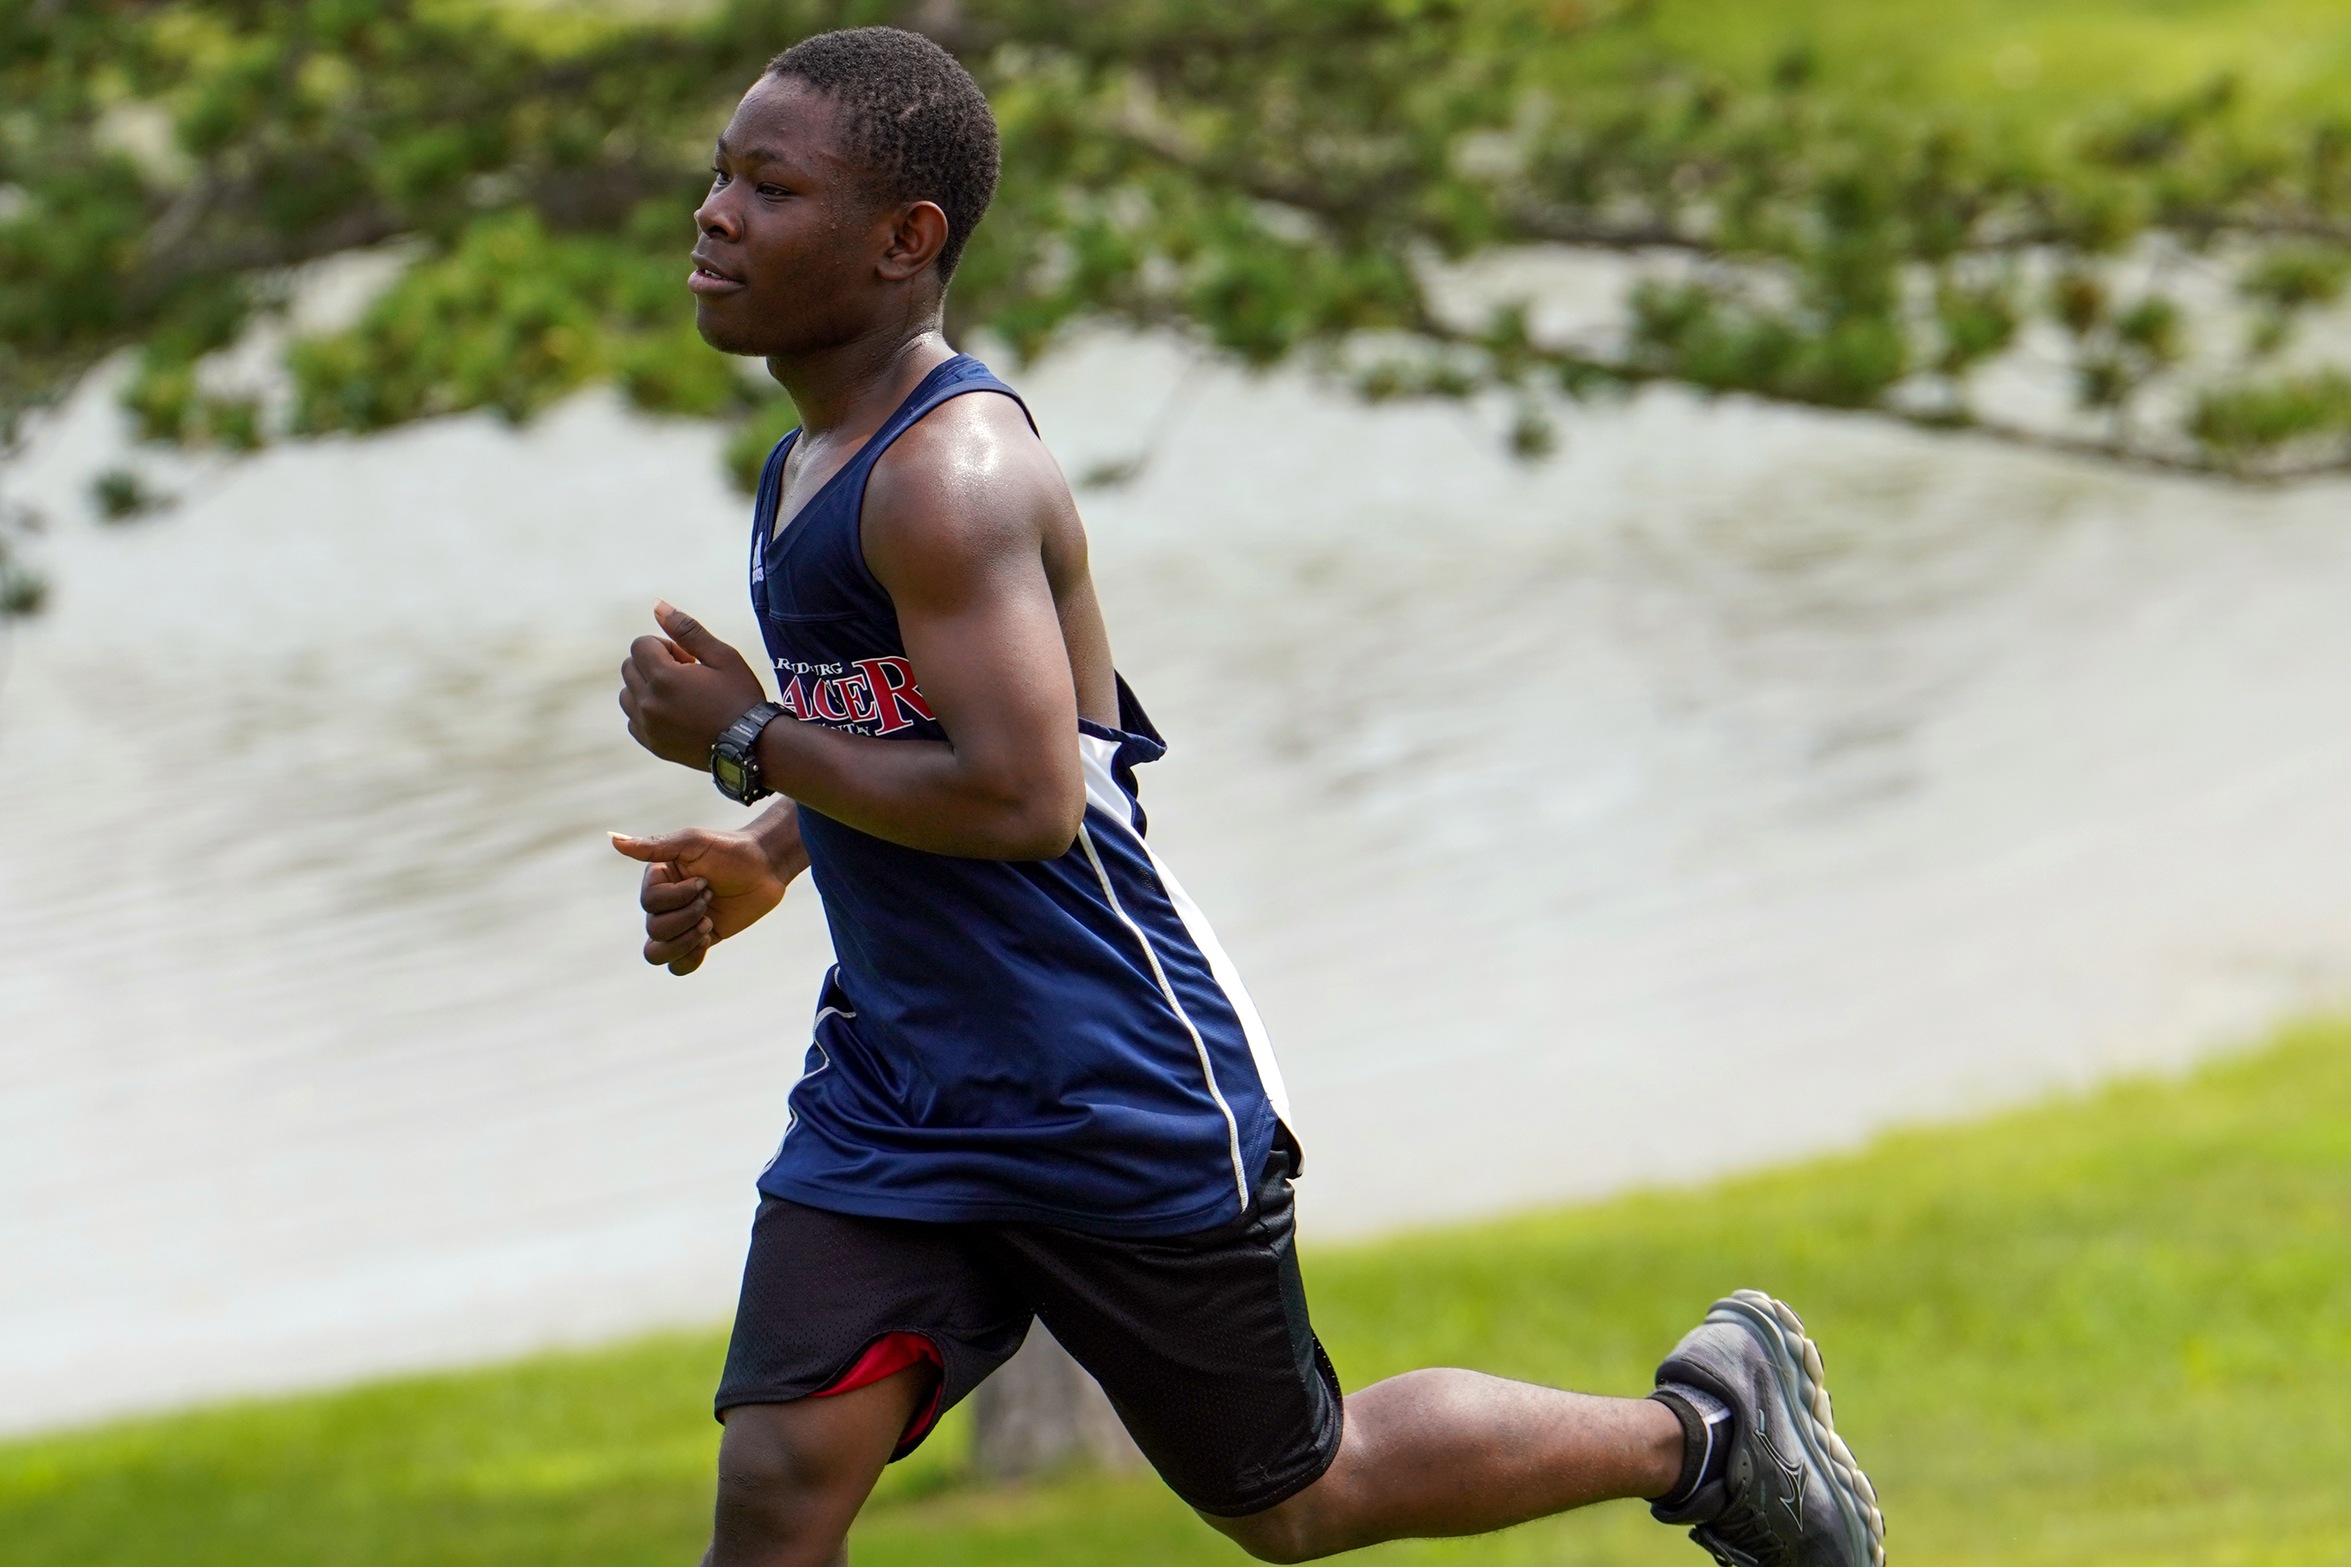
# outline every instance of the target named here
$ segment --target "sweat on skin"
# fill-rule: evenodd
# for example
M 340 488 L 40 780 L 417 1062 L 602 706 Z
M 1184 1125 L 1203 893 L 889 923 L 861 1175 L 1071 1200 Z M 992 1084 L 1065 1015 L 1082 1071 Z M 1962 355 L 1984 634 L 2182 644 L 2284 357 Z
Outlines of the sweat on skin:
M 1069 487 L 1017 401 L 1000 383 L 941 398 L 940 378 L 972 373 L 939 332 L 950 224 L 940 202 L 881 189 L 838 95 L 794 76 L 788 55 L 745 96 L 718 142 L 690 278 L 702 336 L 726 352 L 763 357 L 805 419 L 777 467 L 757 549 L 826 511 L 830 481 L 864 463 L 863 487 L 846 519 L 858 578 L 878 588 L 903 648 L 777 660 L 787 715 L 760 731 L 756 760 L 777 800 L 742 829 L 614 838 L 619 851 L 644 862 L 645 959 L 684 976 L 776 904 L 814 862 L 831 918 L 867 893 L 858 875 L 901 877 L 879 920 L 926 908 L 925 875 L 947 903 L 967 888 L 1096 923 L 1084 950 L 1139 952 L 1112 965 L 1133 1001 L 1135 1060 L 1192 1072 L 1176 1023 L 1199 1051 L 1190 1093 L 1229 1126 L 1237 1168 L 1245 1119 L 1254 1161 L 1280 1128 L 1253 1013 L 1189 901 L 1141 839 L 1140 813 L 1114 775 L 1160 749 L 1116 676 Z M 1259 1558 L 1294 1562 L 1396 1538 L 1483 1532 L 1607 1498 L 1656 1498 L 1695 1484 L 1686 1418 L 1656 1399 L 1598 1398 L 1442 1368 L 1408 1373 L 1347 1395 L 1328 1450 L 1278 1501 L 1245 1511 L 1193 1502 L 1210 1522 Z M 710 1566 L 821 1567 L 846 1561 L 844 1538 L 874 1479 L 959 1370 L 950 1355 L 905 1366 L 864 1386 L 727 1406 Z M 620 701 L 633 737 L 656 757 L 702 770 L 718 735 L 767 696 L 749 661 L 666 602 L 623 663 Z M 847 960 L 829 983 L 810 1075 L 794 1093 L 795 1117 L 832 1116 L 866 1029 Z M 794 1213 L 887 1213 L 883 1195 L 845 1186 Z M 1129 1388 L 1139 1442 L 1173 1476 L 1143 1406 L 1164 1389 Z M 1081 1314 L 1054 1319 L 1072 1349 L 1117 1331 Z M 1073 1255 L 1127 1258 L 1102 1231 L 1072 1235 Z M 936 1129 L 876 1125 L 877 1158 Z M 826 1143 L 796 1120 L 777 1161 Z M 965 1015 L 983 1019 L 1002 999 L 982 989 L 965 998 Z M 1247 1178 L 1215 1200 L 1249 1218 Z M 938 951 L 976 945 L 940 918 Z M 942 399 L 891 427 L 915 393 Z M 762 612 L 771 651 L 794 635 Z M 1819 1555 L 1799 1567 L 1863 1567 L 1841 1555 Z M 1024 1144 L 1040 1159 L 1054 1151 L 1041 1127 Z M 985 1069 L 1000 1084 L 1017 1039 Z

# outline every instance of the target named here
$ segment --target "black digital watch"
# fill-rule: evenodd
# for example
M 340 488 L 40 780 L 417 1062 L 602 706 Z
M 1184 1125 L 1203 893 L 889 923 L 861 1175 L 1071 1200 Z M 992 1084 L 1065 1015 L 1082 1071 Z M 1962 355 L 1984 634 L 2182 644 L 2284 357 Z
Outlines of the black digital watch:
M 773 702 L 762 702 L 752 707 L 722 731 L 709 750 L 709 767 L 717 789 L 735 802 L 748 805 L 774 792 L 765 785 L 756 743 L 766 726 L 788 710 Z

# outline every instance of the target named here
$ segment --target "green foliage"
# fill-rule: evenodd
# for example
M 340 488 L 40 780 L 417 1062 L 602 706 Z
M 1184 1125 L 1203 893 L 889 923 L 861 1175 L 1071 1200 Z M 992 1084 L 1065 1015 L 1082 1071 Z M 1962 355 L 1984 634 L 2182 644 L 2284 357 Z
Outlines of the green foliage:
M 1656 377 L 1683 380 L 1709 389 L 1746 391 L 1821 406 L 1856 408 L 1874 404 L 1908 369 L 1909 340 L 1886 311 L 1853 312 L 1836 319 L 1756 307 L 1702 285 L 1650 284 L 1639 286 L 1633 298 L 1635 363 Z
M 2246 270 L 2240 280 L 2240 288 L 2249 297 L 2284 312 L 2333 303 L 2340 295 L 2347 277 L 2351 277 L 2351 255 L 2337 249 L 2295 245 L 2267 254 Z
M 2335 122 L 2255 113 L 2234 79 L 2079 113 L 2073 126 L 2025 137 L 1920 98 L 1839 91 L 1853 65 L 1826 46 L 1775 44 L 1750 74 L 1703 66 L 1650 5 L 1627 0 L 968 0 L 920 13 L 987 85 L 1004 128 L 1005 181 L 951 300 L 955 331 L 985 324 L 1027 355 L 1088 318 L 1181 329 L 1243 362 L 1354 364 L 1364 343 L 1412 344 L 1357 375 L 1374 396 L 1506 391 L 1521 411 L 1514 447 L 1539 452 L 1537 393 L 1672 379 L 1774 399 L 2005 428 L 1968 383 L 2038 318 L 2065 334 L 2083 409 L 2111 417 L 2085 450 L 2242 472 L 2351 460 L 2315 427 L 2268 441 L 2276 421 L 2179 421 L 2164 410 L 2284 388 L 2272 360 L 2304 315 L 2334 305 L 2351 264 L 2351 137 Z M 0 19 L 0 412 L 27 404 L 120 344 L 145 350 L 131 403 L 152 436 L 241 447 L 263 435 L 255 410 L 203 396 L 197 363 L 282 295 L 283 268 L 360 245 L 403 239 L 418 259 L 357 328 L 294 349 L 296 430 L 364 429 L 473 407 L 522 418 L 585 381 L 610 378 L 643 407 L 742 418 L 754 398 L 694 340 L 679 274 L 706 140 L 770 53 L 814 29 L 904 16 L 879 0 L 729 0 L 697 7 L 512 8 L 495 0 L 350 0 L 277 8 L 227 0 L 76 6 L 9 0 Z M 1631 298 L 1631 333 L 1600 344 L 1496 335 L 1437 307 L 1432 267 L 1500 245 L 1577 244 L 1697 261 Z M 2232 268 L 2256 317 L 2234 365 L 2198 356 L 2198 323 L 2159 291 L 2117 300 L 2117 259 L 2156 244 Z
M 169 357 L 152 346 L 141 358 L 138 371 L 124 391 L 123 401 L 144 439 L 192 445 L 214 444 L 231 451 L 252 451 L 264 443 L 259 401 L 251 397 L 206 395 L 199 390 L 197 366 L 193 360 Z
M 120 467 L 103 470 L 93 478 L 90 488 L 92 499 L 102 520 L 115 523 L 126 522 L 158 509 L 165 503 L 136 472 Z
M 1318 1329 L 1350 1388 L 1429 1363 L 1466 1365 L 1553 1384 L 1630 1394 L 1708 1300 L 1738 1284 L 1765 1287 L 1797 1304 L 1825 1345 L 1843 1431 L 1878 1482 L 1901 1560 L 1923 1567 L 2318 1567 L 2340 1561 L 2351 1499 L 2339 1476 L 2351 1461 L 2351 1255 L 2351 1025 L 2295 1029 L 2259 1055 L 1973 1124 L 1893 1135 L 1859 1153 L 1723 1183 L 1308 1253 L 1304 1265 Z M 0 1531 L 11 1567 L 616 1566 L 691 1561 L 706 1538 L 717 1430 L 707 1410 L 723 1342 L 698 1334 L 311 1397 L 247 1404 L 0 1446 Z M 1243 1559 L 1152 1480 L 1083 1479 L 1002 1491 L 968 1485 L 963 1413 L 886 1477 L 853 1542 L 858 1567 L 1206 1567 Z M 1686 1541 L 1621 1503 L 1475 1540 L 1397 1544 L 1361 1554 L 1368 1567 L 1671 1567 L 1694 1559 Z
M 1996 282 L 1986 286 L 1972 286 L 1947 276 L 1938 281 L 1935 298 L 1936 318 L 1941 334 L 1941 344 L 1935 368 L 1946 377 L 1962 378 L 1975 366 L 2007 349 L 2014 340 L 2020 322 L 2013 281 Z
M 0 534 L 0 628 L 15 619 L 28 617 L 38 613 L 46 601 L 48 588 L 45 578 L 21 561 L 8 536 Z
M 2249 356 L 2257 360 L 2277 353 L 2292 339 L 2297 321 L 2302 314 L 2337 303 L 2347 279 L 2351 279 L 2351 252 L 2318 246 L 2287 246 L 2263 256 L 2239 276 L 2240 293 L 2260 308 L 2248 339 Z
M 2298 442 L 2331 441 L 2351 437 L 2351 376 L 2332 371 L 2318 374 L 2285 377 L 2265 383 L 2216 388 L 2205 393 L 2196 404 L 2190 423 L 2196 438 L 2228 464 L 2248 464 L 2263 455 Z
M 296 344 L 289 357 L 298 390 L 293 424 L 299 432 L 371 431 L 434 414 L 487 406 L 518 422 L 591 379 L 616 378 L 639 405 L 659 411 L 708 415 L 729 412 L 748 398 L 733 362 L 704 346 L 676 306 L 684 268 L 674 250 L 594 236 L 554 236 L 535 213 L 522 211 L 476 219 L 461 230 L 447 253 L 410 267 L 349 332 Z

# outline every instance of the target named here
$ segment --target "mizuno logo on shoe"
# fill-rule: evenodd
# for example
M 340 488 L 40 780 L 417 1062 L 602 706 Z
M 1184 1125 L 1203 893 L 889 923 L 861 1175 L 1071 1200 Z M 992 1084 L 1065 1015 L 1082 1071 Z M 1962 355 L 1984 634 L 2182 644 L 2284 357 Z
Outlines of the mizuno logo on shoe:
M 1691 1536 L 1723 1567 L 1885 1567 L 1884 1524 L 1872 1490 L 1827 1419 L 1815 1350 L 1791 1309 L 1751 1290 L 1719 1302 L 1657 1371 L 1660 1387 L 1691 1386 L 1727 1407 L 1732 1417 L 1729 1460 L 1715 1516 L 1696 1522 Z M 1688 1513 L 1656 1507 L 1660 1522 L 1683 1523 Z
M 1758 1430 L 1757 1435 L 1760 1444 L 1787 1483 L 1777 1490 L 1774 1500 L 1785 1510 L 1790 1521 L 1798 1529 L 1802 1528 L 1806 1470 L 1801 1461 L 1792 1461 L 1782 1454 L 1771 1440 L 1767 1431 Z

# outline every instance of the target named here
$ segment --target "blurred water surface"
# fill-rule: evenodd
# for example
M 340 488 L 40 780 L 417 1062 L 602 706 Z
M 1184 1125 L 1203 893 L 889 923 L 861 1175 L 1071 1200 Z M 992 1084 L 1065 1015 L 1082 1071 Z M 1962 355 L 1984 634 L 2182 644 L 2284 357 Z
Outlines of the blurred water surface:
M 1071 473 L 1155 451 L 1138 480 L 1082 494 L 1120 661 L 1174 747 L 1143 779 L 1154 830 L 1248 975 L 1283 1056 L 1309 1152 L 1306 1222 L 1323 1236 L 1716 1171 L 2185 1054 L 2351 985 L 2351 490 L 2247 491 L 2101 471 L 1839 419 L 1659 395 L 1573 414 L 1555 460 L 1513 465 L 1490 418 L 1443 407 L 1364 409 L 1293 377 L 1190 372 L 1172 345 L 1105 338 L 1018 378 Z M 10 482 L 50 510 L 51 613 L 18 635 L 0 690 L 0 1426 L 25 1428 L 227 1391 L 302 1384 L 727 1313 L 756 1173 L 780 1130 L 827 944 L 808 892 L 685 982 L 637 963 L 633 875 L 601 835 L 737 816 L 701 779 L 636 753 L 613 706 L 618 659 L 659 593 L 752 645 L 740 574 L 747 525 L 703 427 L 644 423 L 591 394 L 525 432 L 464 418 L 364 442 L 293 446 L 202 476 L 172 514 L 114 529 L 87 519 L 83 485 L 119 451 L 118 418 L 97 386 L 47 429 Z

